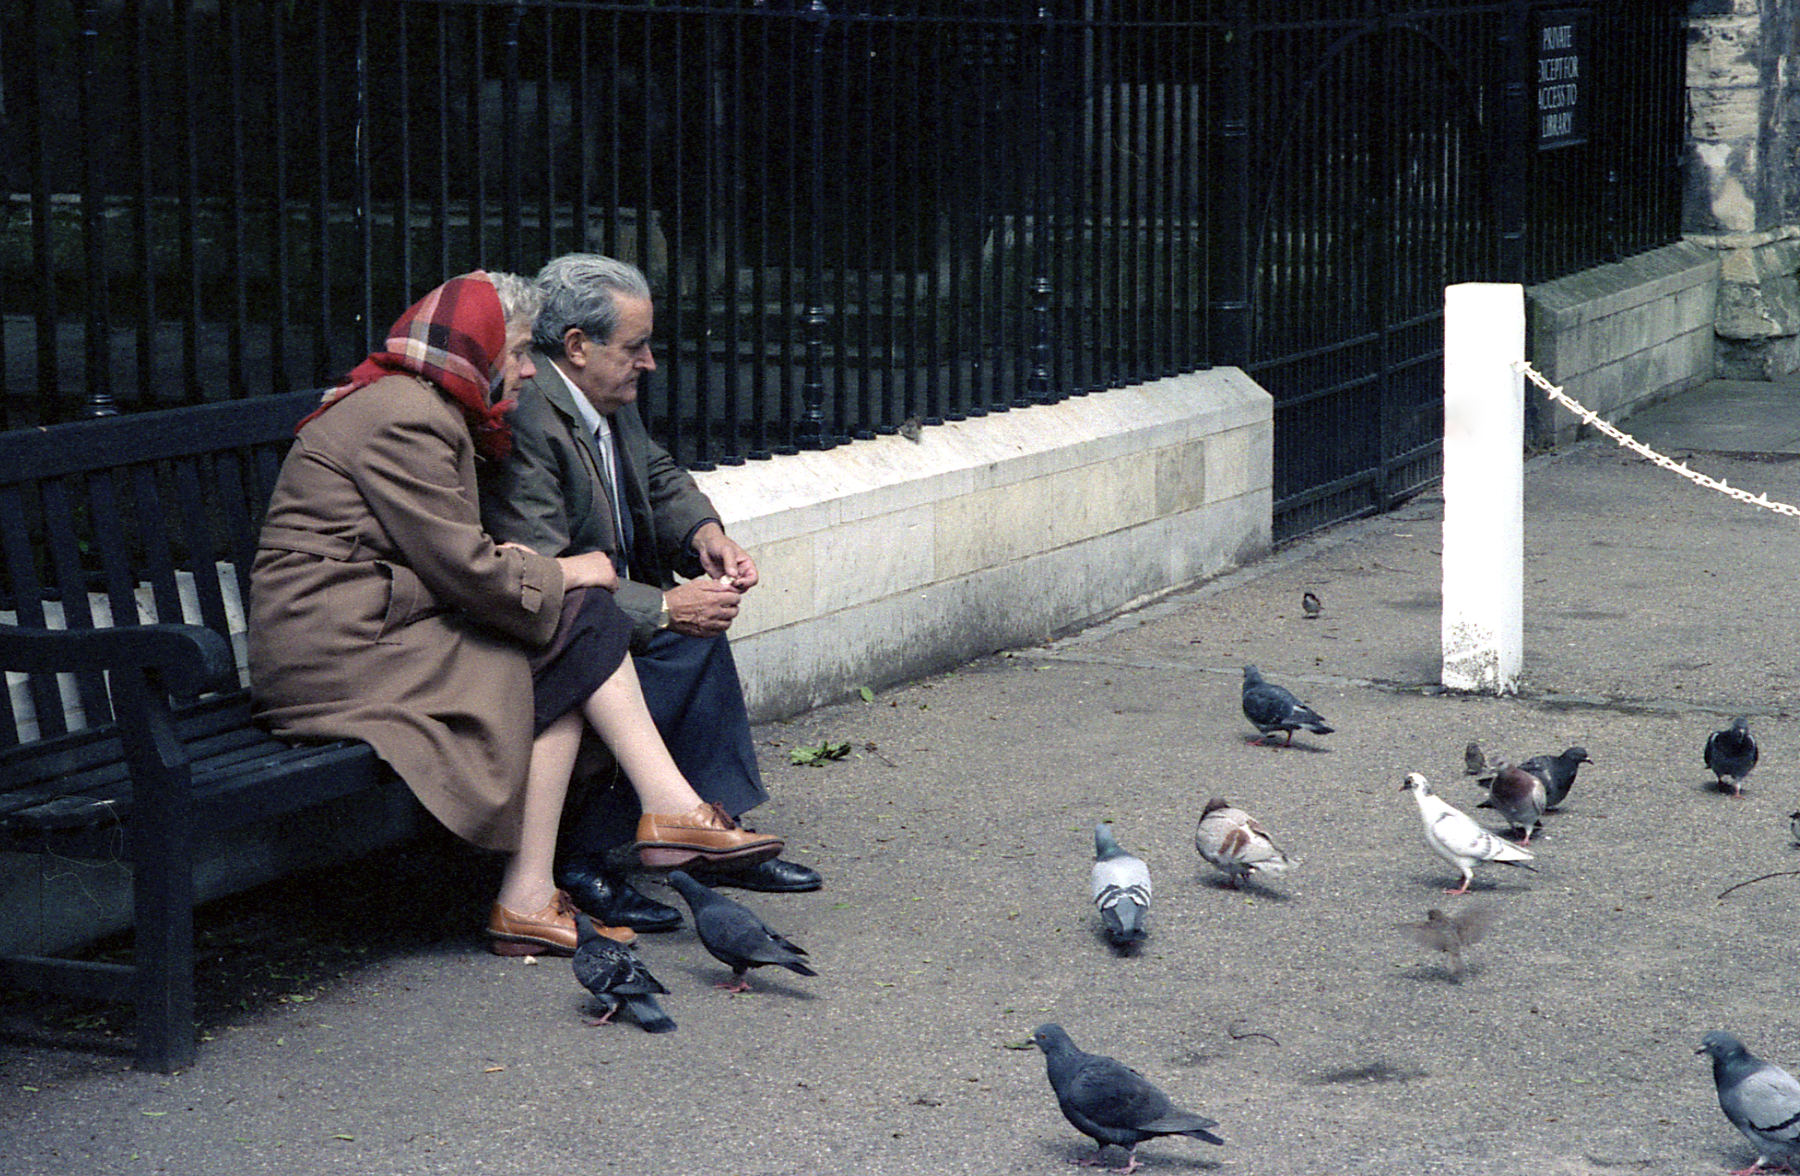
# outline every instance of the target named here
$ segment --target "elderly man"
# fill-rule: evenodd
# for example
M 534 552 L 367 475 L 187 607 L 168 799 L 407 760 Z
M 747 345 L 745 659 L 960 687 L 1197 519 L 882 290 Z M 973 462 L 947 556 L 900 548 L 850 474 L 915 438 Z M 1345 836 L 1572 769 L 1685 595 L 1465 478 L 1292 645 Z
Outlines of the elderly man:
M 749 554 L 726 534 L 715 509 L 688 472 L 649 437 L 635 405 L 641 378 L 656 368 L 652 353 L 653 305 L 647 280 L 635 267 L 597 254 L 571 254 L 549 261 L 537 277 L 546 301 L 534 328 L 537 374 L 519 385 L 511 457 L 487 471 L 482 488 L 483 521 L 492 535 L 554 557 L 604 550 L 618 567 L 617 603 L 634 621 L 632 650 L 649 708 L 679 768 L 728 821 L 765 800 L 742 692 L 726 635 L 744 594 L 757 584 L 757 569 Z M 662 931 L 680 925 L 679 912 L 636 891 L 615 863 L 617 847 L 647 836 L 631 791 L 593 787 L 572 814 L 556 879 L 583 910 L 607 924 Z M 705 870 L 706 881 L 764 891 L 812 891 L 822 884 L 816 871 L 776 857 L 736 871 Z

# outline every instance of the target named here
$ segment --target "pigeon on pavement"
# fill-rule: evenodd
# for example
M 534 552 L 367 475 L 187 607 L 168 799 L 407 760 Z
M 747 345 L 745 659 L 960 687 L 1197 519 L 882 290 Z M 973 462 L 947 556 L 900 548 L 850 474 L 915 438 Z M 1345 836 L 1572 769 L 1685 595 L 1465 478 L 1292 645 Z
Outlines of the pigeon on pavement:
M 1291 745 L 1293 731 L 1303 726 L 1316 734 L 1330 734 L 1333 730 L 1320 715 L 1283 687 L 1267 682 L 1253 664 L 1243 667 L 1242 708 L 1245 715 L 1260 733 L 1256 743 L 1260 744 L 1273 732 L 1278 730 L 1287 733 L 1284 746 Z
M 1220 1145 L 1225 1141 L 1208 1130 L 1219 1125 L 1215 1121 L 1175 1107 L 1167 1096 L 1136 1071 L 1111 1058 L 1080 1051 L 1058 1024 L 1048 1023 L 1036 1028 L 1031 1040 L 1045 1054 L 1048 1077 L 1063 1115 L 1076 1129 L 1093 1139 L 1103 1153 L 1108 1144 L 1127 1149 L 1127 1164 L 1115 1171 L 1127 1175 L 1142 1166 L 1134 1156 L 1138 1143 L 1157 1136 L 1182 1135 Z M 1099 1152 L 1092 1160 L 1076 1161 L 1087 1166 L 1098 1166 Z
M 1759 756 L 1759 748 L 1749 731 L 1746 717 L 1734 718 L 1730 727 L 1713 733 L 1707 739 L 1704 750 L 1704 760 L 1706 767 L 1714 772 L 1719 784 L 1729 788 L 1734 795 L 1742 797 L 1742 781 L 1756 764 Z
M 1304 591 L 1302 597 L 1302 606 L 1303 616 L 1307 619 L 1317 619 L 1322 611 L 1322 604 L 1319 597 L 1311 591 Z
M 1800 846 L 1800 810 L 1789 815 L 1790 829 L 1790 834 L 1795 844 Z
M 1571 746 L 1558 755 L 1538 755 L 1526 760 L 1518 766 L 1543 780 L 1546 790 L 1546 811 L 1556 810 L 1570 792 L 1580 764 L 1592 762 L 1586 749 L 1579 746 Z
M 676 1030 L 676 1024 L 659 1005 L 654 994 L 668 992 L 667 988 L 654 977 L 630 949 L 598 934 L 587 916 L 577 913 L 576 920 L 578 936 L 572 966 L 576 978 L 596 999 L 603 1011 L 596 1024 L 608 1023 L 621 1006 L 643 1030 L 650 1033 L 661 1033 Z
M 1710 1031 L 1702 1039 L 1702 1046 L 1696 1053 L 1710 1054 L 1719 1103 L 1726 1117 L 1758 1151 L 1757 1163 L 1732 1176 L 1740 1176 L 1774 1167 L 1783 1167 L 1791 1171 L 1800 1159 L 1800 1083 L 1784 1069 L 1755 1057 L 1733 1034 L 1722 1031 Z
M 1461 887 L 1445 892 L 1456 895 L 1466 894 L 1472 881 L 1474 864 L 1478 861 L 1490 861 L 1513 865 L 1535 860 L 1529 851 L 1506 841 L 1485 830 L 1466 814 L 1433 794 L 1426 778 L 1418 772 L 1410 772 L 1405 778 L 1400 790 L 1412 792 L 1423 824 L 1426 843 L 1433 852 L 1457 868 L 1461 875 Z
M 1493 762 L 1494 774 L 1488 779 L 1489 795 L 1487 804 L 1507 818 L 1515 828 L 1524 828 L 1522 845 L 1529 845 L 1533 829 L 1548 806 L 1545 782 L 1541 777 L 1503 760 Z
M 1254 873 L 1281 873 L 1295 863 L 1271 839 L 1264 828 L 1244 810 L 1234 807 L 1225 800 L 1215 797 L 1208 802 L 1197 825 L 1195 837 L 1196 848 L 1204 859 L 1225 874 L 1229 885 L 1238 888 L 1244 877 Z
M 1101 916 L 1108 938 L 1122 953 L 1147 936 L 1146 922 L 1152 894 L 1151 878 L 1146 863 L 1121 848 L 1115 839 L 1110 822 L 1101 822 L 1094 827 L 1095 859 L 1091 872 L 1092 898 Z
M 678 868 L 668 873 L 667 880 L 682 896 L 690 908 L 698 937 L 709 953 L 732 969 L 734 982 L 717 985 L 729 992 L 740 993 L 748 990 L 747 972 L 749 968 L 774 965 L 808 977 L 818 974 L 803 961 L 806 951 L 773 931 L 747 907 L 716 893 Z
M 1473 907 L 1453 917 L 1436 908 L 1428 910 L 1425 922 L 1401 923 L 1401 929 L 1419 945 L 1447 954 L 1451 961 L 1450 978 L 1459 981 L 1464 969 L 1463 950 L 1483 937 L 1492 924 L 1493 916 L 1490 907 Z
M 1477 742 L 1471 741 L 1466 746 L 1464 756 L 1465 774 L 1472 776 L 1481 776 L 1489 772 L 1489 764 L 1487 758 Z

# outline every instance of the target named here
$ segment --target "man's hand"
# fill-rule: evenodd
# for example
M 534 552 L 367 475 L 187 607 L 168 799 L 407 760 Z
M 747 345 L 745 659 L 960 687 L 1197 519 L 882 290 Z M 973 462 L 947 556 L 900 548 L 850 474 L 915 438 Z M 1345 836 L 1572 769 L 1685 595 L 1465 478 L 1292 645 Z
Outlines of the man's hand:
M 670 629 L 690 636 L 708 637 L 725 633 L 737 615 L 741 593 L 728 583 L 708 577 L 702 577 L 668 590 L 664 593 L 669 609 Z
M 738 593 L 746 592 L 758 582 L 757 569 L 748 552 L 727 536 L 721 526 L 709 521 L 696 530 L 692 541 L 694 549 L 704 570 L 715 581 L 724 576 Z M 671 610 L 675 605 L 671 599 Z

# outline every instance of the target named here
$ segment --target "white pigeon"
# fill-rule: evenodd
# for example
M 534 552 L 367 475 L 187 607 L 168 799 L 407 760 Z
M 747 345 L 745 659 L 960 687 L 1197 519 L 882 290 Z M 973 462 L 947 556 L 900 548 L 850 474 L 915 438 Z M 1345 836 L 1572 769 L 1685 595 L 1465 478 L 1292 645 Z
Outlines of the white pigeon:
M 1110 823 L 1103 822 L 1094 826 L 1095 858 L 1091 873 L 1093 901 L 1102 918 L 1108 938 L 1121 952 L 1147 937 L 1146 924 L 1152 893 L 1151 878 L 1145 862 L 1120 848 L 1114 837 Z
M 1239 887 L 1244 877 L 1254 873 L 1280 873 L 1296 863 L 1276 845 L 1262 826 L 1244 810 L 1234 807 L 1223 799 L 1215 797 L 1208 802 L 1197 825 L 1195 837 L 1196 848 L 1204 859 L 1226 875 L 1228 884 L 1235 888 Z
M 1400 790 L 1412 792 L 1420 813 L 1427 845 L 1436 854 L 1457 868 L 1461 875 L 1461 887 L 1445 892 L 1456 895 L 1466 893 L 1472 881 L 1474 862 L 1492 861 L 1504 864 L 1518 864 L 1534 860 L 1532 853 L 1498 837 L 1482 827 L 1469 816 L 1432 793 L 1429 783 L 1421 773 L 1409 772 L 1405 778 Z

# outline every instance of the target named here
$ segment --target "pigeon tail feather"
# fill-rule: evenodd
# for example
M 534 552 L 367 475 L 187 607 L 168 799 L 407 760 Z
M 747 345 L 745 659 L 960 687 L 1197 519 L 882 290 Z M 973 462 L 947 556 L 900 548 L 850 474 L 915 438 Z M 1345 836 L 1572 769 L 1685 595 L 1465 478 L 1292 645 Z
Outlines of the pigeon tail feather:
M 642 1030 L 648 1033 L 662 1033 L 674 1031 L 677 1027 L 676 1022 L 671 1019 L 652 995 L 627 995 L 622 1000 L 627 1011 Z

